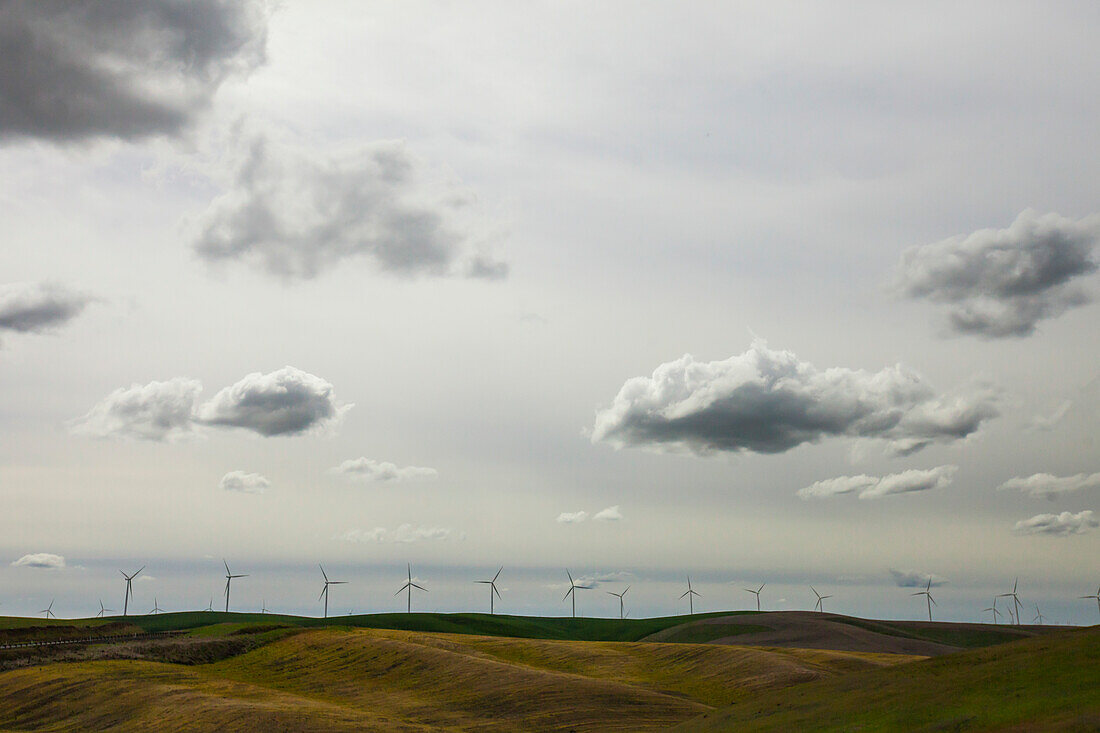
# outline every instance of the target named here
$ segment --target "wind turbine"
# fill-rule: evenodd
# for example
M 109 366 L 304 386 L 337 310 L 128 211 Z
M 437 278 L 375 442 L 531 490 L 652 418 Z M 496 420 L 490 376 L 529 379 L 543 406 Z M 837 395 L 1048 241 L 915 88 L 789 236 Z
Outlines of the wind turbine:
M 616 597 L 620 599 L 620 620 L 625 619 L 624 608 L 624 596 L 629 590 L 631 586 L 627 586 L 622 592 L 618 593 L 607 591 L 607 593 Z
M 261 614 L 265 614 L 269 612 L 266 608 L 266 603 L 265 599 L 262 599 L 261 606 Z
M 100 612 L 98 613 L 96 617 L 99 618 L 104 616 L 106 612 L 115 613 L 114 609 L 106 609 L 103 605 L 101 598 L 99 604 L 101 608 Z
M 987 608 L 983 609 L 983 613 L 988 611 L 992 613 L 993 621 L 994 624 L 997 624 L 997 620 L 1000 615 L 1000 611 L 996 608 L 996 596 L 994 598 L 992 606 Z
M 819 612 L 823 612 L 823 600 L 827 599 L 832 597 L 832 594 L 826 595 L 820 595 L 812 585 L 811 589 L 817 597 L 817 599 L 814 610 Z
M 765 586 L 765 584 L 762 584 L 759 589 L 755 590 L 747 588 L 743 589 L 747 592 L 754 594 L 756 598 L 757 609 L 758 613 L 761 609 L 760 604 L 760 594 Z
M 232 574 L 224 558 L 222 559 L 226 569 L 226 580 L 227 580 L 224 593 L 226 597 L 226 614 L 229 610 L 230 594 L 230 589 L 231 579 L 249 576 L 246 574 L 238 574 L 236 575 Z
M 158 614 L 165 609 L 160 609 L 156 596 L 155 595 L 154 602 L 154 608 L 148 614 Z
M 415 583 L 413 583 L 411 575 L 411 564 L 407 564 L 408 576 L 407 582 L 393 595 L 399 595 L 402 591 L 407 591 L 408 596 L 407 601 L 407 612 L 411 614 L 411 592 L 413 588 L 428 592 L 427 589 Z
M 693 598 L 700 595 L 692 589 L 690 578 L 690 576 L 687 576 L 687 585 L 688 589 L 680 596 L 680 599 L 684 598 L 685 596 L 689 598 L 689 615 L 693 615 Z
M 1079 599 L 1095 599 L 1097 602 L 1098 612 L 1100 612 L 1100 587 L 1098 587 L 1097 593 L 1093 595 L 1083 596 Z
M 322 573 L 324 580 L 324 586 L 322 591 L 317 600 L 324 598 L 324 618 L 327 618 L 328 597 L 329 587 L 330 585 L 339 584 L 346 584 L 348 581 L 333 581 L 329 580 L 322 566 L 319 563 L 319 567 Z
M 1014 582 L 1013 590 L 1011 593 L 999 594 L 998 597 L 1008 597 L 1012 598 L 1015 609 L 1015 614 L 1013 614 L 1014 622 L 1015 626 L 1020 624 L 1019 609 L 1020 603 L 1017 594 L 1018 576 Z
M 212 604 L 212 597 L 211 597 L 207 608 L 202 611 L 205 612 L 211 612 L 213 611 Z
M 54 602 L 54 599 L 51 599 L 51 602 L 47 608 L 39 612 L 43 613 L 47 619 L 51 618 L 51 617 L 56 619 L 56 615 L 52 611 L 52 606 Z
M 1043 625 L 1044 619 L 1043 615 L 1042 615 L 1038 605 L 1036 603 L 1036 616 L 1033 620 L 1033 624 L 1037 621 L 1039 625 Z
M 490 614 L 494 614 L 494 592 L 498 598 L 500 596 L 499 592 L 495 585 L 495 582 L 503 570 L 503 565 L 498 570 L 498 571 L 491 580 L 479 580 L 473 582 L 480 584 L 486 584 L 490 585 Z
M 576 612 L 575 603 L 576 599 L 575 590 L 588 590 L 592 588 L 588 586 L 578 586 L 573 579 L 569 570 L 567 568 L 567 575 L 570 581 L 570 588 L 563 597 L 563 601 L 571 596 L 572 596 L 572 617 L 576 618 Z
M 932 616 L 931 609 L 932 605 L 937 605 L 930 593 L 931 577 L 929 577 L 925 591 L 913 593 L 910 595 L 917 596 L 923 595 L 926 597 L 928 610 L 929 621 L 932 621 Z
M 125 572 L 119 570 L 125 579 L 126 583 L 126 588 L 124 596 L 124 608 L 123 615 L 126 616 L 128 609 L 128 601 L 132 596 L 132 580 L 143 571 L 145 566 L 142 566 L 142 568 L 128 576 Z

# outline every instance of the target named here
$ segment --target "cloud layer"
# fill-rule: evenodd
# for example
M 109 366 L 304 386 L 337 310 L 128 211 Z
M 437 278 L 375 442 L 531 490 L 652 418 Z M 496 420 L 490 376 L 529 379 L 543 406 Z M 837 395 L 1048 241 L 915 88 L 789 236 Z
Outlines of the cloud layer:
M 903 255 L 897 274 L 897 288 L 911 298 L 925 299 L 945 305 L 949 330 L 959 334 L 972 334 L 988 338 L 1023 337 L 1033 333 L 1039 321 L 1056 317 L 1072 307 L 1084 304 L 1090 299 L 1073 281 L 1098 269 L 1092 254 L 1100 240 L 1100 217 L 1092 216 L 1077 221 L 1054 214 L 1041 215 L 1027 209 L 1006 229 L 985 229 L 907 250 Z
M 74 432 L 95 437 L 114 437 L 156 441 L 175 440 L 193 434 L 197 426 L 228 427 L 245 429 L 266 437 L 292 435 L 324 430 L 335 424 L 352 405 L 339 405 L 335 399 L 333 386 L 321 378 L 289 366 L 268 374 L 254 373 L 220 391 L 209 402 L 195 406 L 202 386 L 198 380 L 180 378 L 117 389 L 92 408 L 85 416 L 69 423 Z
M 931 580 L 931 587 L 937 587 L 946 584 L 947 580 L 937 575 L 910 570 L 899 570 L 891 568 L 889 572 L 898 587 L 907 588 L 926 588 Z
M 953 442 L 975 433 L 984 421 L 998 415 L 992 396 L 984 392 L 950 397 L 939 395 L 916 374 L 898 365 L 875 372 L 836 367 L 820 370 L 787 351 L 774 351 L 758 340 L 746 352 L 723 361 L 697 362 L 689 355 L 657 367 L 651 377 L 634 377 L 624 384 L 610 407 L 598 412 L 591 439 L 621 447 L 646 447 L 705 455 L 721 452 L 779 453 L 831 437 L 888 439 L 892 454 L 910 454 L 930 444 Z
M 559 523 L 578 523 L 586 521 L 588 517 L 588 513 L 584 511 L 578 511 L 574 512 L 563 512 L 559 514 L 556 520 Z
M 24 555 L 10 564 L 14 567 L 26 567 L 46 569 L 64 569 L 66 565 L 65 557 L 50 553 L 34 553 Z
M 434 468 L 412 466 L 400 467 L 390 462 L 382 462 L 363 457 L 343 461 L 340 465 L 330 469 L 330 472 L 358 480 L 373 482 L 392 482 L 419 479 L 434 478 L 439 474 Z
M 237 172 L 233 188 L 214 202 L 205 216 L 194 250 L 207 261 L 238 260 L 285 278 L 311 278 L 347 259 L 368 259 L 381 271 L 407 276 L 458 276 L 495 279 L 507 275 L 507 266 L 486 254 L 484 226 L 475 215 L 473 198 L 454 184 L 435 181 L 425 166 L 408 152 L 402 142 L 378 142 L 353 152 L 326 157 L 316 151 L 300 152 L 260 137 L 252 142 L 249 155 Z
M 113 0 L 3 0 L 0 4 L 0 137 L 30 137 L 66 141 L 101 136 L 135 139 L 151 135 L 177 133 L 207 106 L 221 83 L 232 74 L 248 72 L 263 62 L 266 39 L 267 9 L 261 0 L 146 0 L 138 3 Z
M 0 286 L 0 329 L 20 333 L 42 333 L 61 327 L 78 316 L 94 298 L 54 283 L 13 283 Z
M 417 526 L 405 523 L 393 530 L 377 527 L 369 530 L 361 529 L 351 529 L 336 538 L 347 542 L 362 543 L 409 543 L 423 541 L 465 540 L 465 534 L 448 528 Z
M 270 481 L 260 474 L 237 470 L 226 473 L 219 482 L 219 488 L 223 490 L 248 493 L 263 494 L 270 486 Z
M 950 484 L 958 467 L 953 465 L 946 465 L 926 470 L 912 469 L 899 473 L 878 477 L 864 475 L 852 476 L 845 476 L 819 481 L 798 491 L 797 495 L 803 499 L 820 498 L 858 492 L 860 499 L 873 499 L 895 494 L 911 493 L 941 488 Z
M 1091 510 L 1085 510 L 1075 514 L 1067 511 L 1056 514 L 1040 514 L 1016 523 L 1014 527 L 1014 533 L 1027 535 L 1036 534 L 1044 534 L 1056 536 L 1066 536 L 1084 533 L 1100 526 L 1100 521 L 1095 519 Z
M 1008 480 L 999 487 L 1000 490 L 1018 490 L 1032 496 L 1053 499 L 1058 495 L 1085 490 L 1100 488 L 1100 473 L 1087 474 L 1081 473 L 1072 476 L 1060 477 L 1047 473 L 1038 473 L 1024 478 L 1019 477 Z
M 614 505 L 606 508 L 596 513 L 593 517 L 594 520 L 599 521 L 621 521 L 623 518 L 619 505 Z

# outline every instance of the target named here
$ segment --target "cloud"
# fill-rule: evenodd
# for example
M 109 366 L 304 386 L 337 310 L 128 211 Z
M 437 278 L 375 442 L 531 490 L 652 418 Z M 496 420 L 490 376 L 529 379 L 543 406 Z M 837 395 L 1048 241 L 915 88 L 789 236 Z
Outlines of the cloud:
M 564 512 L 559 515 L 556 520 L 559 523 L 579 523 L 585 521 L 589 515 L 584 511 L 578 511 L 576 512 Z
M 430 541 L 465 540 L 465 533 L 460 532 L 447 528 L 416 526 L 407 523 L 399 526 L 392 531 L 382 527 L 378 527 L 371 529 L 352 529 L 339 535 L 335 538 L 343 541 L 357 543 L 407 543 L 423 541 Z
M 287 279 L 312 278 L 348 259 L 368 259 L 381 271 L 404 276 L 463 277 L 497 279 L 507 276 L 508 266 L 493 259 L 486 251 L 488 235 L 476 212 L 473 197 L 453 183 L 438 179 L 398 141 L 376 142 L 354 151 L 344 151 L 326 156 L 314 150 L 299 151 L 258 136 L 249 147 L 249 154 L 238 170 L 231 190 L 213 202 L 201 223 L 201 231 L 193 248 L 207 262 L 239 261 Z
M 66 562 L 63 556 L 50 553 L 34 553 L 24 555 L 10 564 L 14 567 L 25 567 L 60 570 L 66 568 Z
M 898 570 L 891 568 L 889 571 L 896 585 L 903 588 L 912 588 L 916 587 L 923 588 L 927 587 L 929 580 L 931 580 L 931 586 L 936 587 L 944 585 L 949 581 L 937 575 L 909 570 Z
M 1028 430 L 1039 431 L 1046 431 L 1053 430 L 1065 417 L 1073 407 L 1073 402 L 1069 400 L 1065 400 L 1052 415 L 1048 416 L 1038 415 L 1034 416 L 1028 426 Z
M 1100 522 L 1095 519 L 1092 511 L 1088 510 L 1074 514 L 1067 511 L 1057 514 L 1040 514 L 1016 523 L 1013 531 L 1018 534 L 1028 535 L 1033 534 L 1047 534 L 1057 536 L 1067 536 L 1075 534 L 1081 534 L 1100 526 Z
M 160 441 L 172 441 L 192 435 L 199 426 L 243 428 L 267 437 L 325 430 L 334 425 L 352 405 L 339 405 L 335 400 L 332 385 L 320 378 L 289 366 L 269 374 L 251 373 L 235 384 L 220 391 L 210 401 L 195 407 L 202 384 L 197 380 L 181 377 L 118 389 L 92 408 L 86 415 L 68 423 L 74 433 L 92 436 Z
M 1054 214 L 1041 215 L 1025 209 L 1007 229 L 987 229 L 906 250 L 898 267 L 895 284 L 900 293 L 912 298 L 925 299 L 945 306 L 949 331 L 959 334 L 970 334 L 988 338 L 1023 337 L 1031 335 L 1039 321 L 1056 317 L 1070 308 L 1089 302 L 1087 294 L 1071 282 L 1098 269 L 1092 254 L 1100 238 L 1100 217 L 1094 215 L 1077 221 Z
M 222 490 L 261 494 L 270 486 L 270 481 L 265 477 L 257 473 L 252 473 L 238 470 L 226 473 L 219 482 L 219 486 Z
M 597 521 L 619 521 L 623 519 L 619 504 L 605 508 L 594 515 L 593 519 Z
M 131 140 L 158 134 L 176 135 L 207 107 L 221 83 L 231 75 L 247 73 L 265 61 L 267 5 L 259 0 L 146 0 L 138 3 L 94 0 L 3 0 L 0 4 L 0 138 L 28 137 L 67 142 L 95 137 L 114 137 Z
M 1010 479 L 997 488 L 1001 490 L 1017 490 L 1035 497 L 1042 497 L 1053 499 L 1059 495 L 1084 490 L 1100 488 L 1100 473 L 1087 474 L 1081 473 L 1072 476 L 1060 477 L 1047 473 L 1039 473 L 1023 478 L 1019 477 Z
M 205 425 L 241 428 L 255 432 L 266 437 L 299 434 L 323 429 L 338 421 L 352 405 L 340 406 L 335 400 L 333 386 L 325 380 L 290 366 L 267 374 L 251 373 L 233 385 L 220 390 L 211 400 L 200 406 L 196 413 L 196 421 Z
M 782 453 L 795 447 L 833 437 L 888 439 L 890 453 L 908 455 L 936 442 L 953 442 L 975 433 L 984 421 L 998 414 L 989 390 L 975 390 L 972 395 L 940 396 L 916 374 L 899 365 L 874 372 L 836 367 L 820 370 L 787 351 L 773 351 L 758 339 L 746 352 L 723 361 L 699 362 L 689 355 L 657 367 L 651 377 L 637 377 L 627 380 L 609 408 L 598 411 L 590 439 L 620 447 L 643 447 L 705 455 L 721 452 Z
M 820 498 L 858 492 L 860 499 L 872 499 L 894 494 L 909 493 L 937 489 L 950 484 L 958 467 L 953 465 L 947 465 L 925 470 L 912 469 L 900 473 L 877 477 L 863 475 L 845 476 L 819 481 L 798 491 L 797 495 L 804 499 Z
M 193 414 L 197 397 L 202 388 L 200 381 L 183 378 L 175 378 L 164 382 L 154 381 L 144 385 L 134 384 L 130 387 L 117 389 L 96 405 L 84 416 L 70 422 L 70 427 L 75 433 L 102 438 L 108 437 L 156 441 L 172 441 L 193 435 Z
M 406 467 L 399 467 L 390 462 L 381 462 L 364 457 L 343 461 L 339 466 L 332 468 L 330 472 L 343 475 L 358 480 L 376 482 L 386 482 L 412 480 L 420 478 L 434 478 L 439 474 L 434 468 L 410 466 Z
M 19 333 L 43 333 L 59 328 L 78 316 L 93 299 L 90 295 L 73 291 L 56 283 L 12 283 L 0 286 L 0 331 L 13 331 Z

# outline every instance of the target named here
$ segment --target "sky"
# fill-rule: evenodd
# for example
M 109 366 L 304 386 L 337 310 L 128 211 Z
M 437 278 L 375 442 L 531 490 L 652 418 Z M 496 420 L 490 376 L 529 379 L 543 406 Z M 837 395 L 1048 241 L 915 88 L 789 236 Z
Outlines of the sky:
M 134 609 L 223 605 L 224 564 L 249 577 L 233 582 L 232 608 L 319 614 L 320 569 L 349 584 L 333 589 L 332 612 L 401 611 L 407 573 L 429 590 L 413 597 L 414 610 L 484 610 L 484 584 L 502 566 L 498 612 L 567 615 L 568 568 L 581 585 L 578 614 L 615 616 L 621 589 L 632 617 L 685 612 L 688 575 L 702 611 L 755 608 L 755 587 L 766 609 L 812 609 L 817 589 L 829 610 L 875 618 L 921 618 L 927 611 L 916 591 L 932 582 L 936 618 L 972 621 L 1017 579 L 1026 614 L 1073 624 L 1100 622 L 1089 594 L 1100 592 L 1100 328 L 1100 140 L 1100 67 L 1095 54 L 1100 8 L 1089 2 L 1001 3 L 487 3 L 214 0 L 129 2 L 0 1 L 0 561 L 0 614 L 79 616 L 121 606 L 125 573 L 136 571 Z

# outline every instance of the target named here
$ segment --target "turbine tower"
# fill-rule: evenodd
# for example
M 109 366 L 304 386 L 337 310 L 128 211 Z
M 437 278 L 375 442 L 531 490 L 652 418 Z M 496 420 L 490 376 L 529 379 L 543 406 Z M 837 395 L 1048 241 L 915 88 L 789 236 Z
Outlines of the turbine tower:
M 232 574 L 227 563 L 223 557 L 223 563 L 226 570 L 226 580 L 227 580 L 224 593 L 226 598 L 226 613 L 229 613 L 230 593 L 231 580 L 235 578 L 248 577 L 248 574 Z
M 155 595 L 154 601 L 154 605 L 153 609 L 148 613 L 155 615 L 164 610 L 159 608 L 159 604 Z
M 814 593 L 817 599 L 814 610 L 819 612 L 823 612 L 823 600 L 827 599 L 832 597 L 832 594 L 824 595 L 824 596 L 817 592 L 815 588 L 811 585 L 811 589 Z
M 693 598 L 700 595 L 692 589 L 690 578 L 690 576 L 687 576 L 687 590 L 680 596 L 680 600 L 686 596 L 689 600 L 689 615 L 693 615 Z
M 479 580 L 474 582 L 478 584 L 488 584 L 490 587 L 490 614 L 493 615 L 494 611 L 494 592 L 497 597 L 501 597 L 495 583 L 504 568 L 501 566 L 491 580 Z
M 757 612 L 760 612 L 761 608 L 760 603 L 760 594 L 765 586 L 765 584 L 762 584 L 759 589 L 755 590 L 747 588 L 744 589 L 745 591 L 755 595 L 756 597 Z
M 576 618 L 576 606 L 575 608 L 576 596 L 575 591 L 580 590 L 588 590 L 592 588 L 588 586 L 577 586 L 569 571 L 567 568 L 567 573 L 570 583 L 570 588 L 563 597 L 563 601 L 571 596 L 572 596 L 572 617 Z
M 128 600 L 132 598 L 132 580 L 143 571 L 145 566 L 142 566 L 142 568 L 135 572 L 129 575 L 120 570 L 126 582 L 126 587 L 124 597 L 124 606 L 123 615 L 126 616 L 128 609 Z
M 607 593 L 616 597 L 620 599 L 620 620 L 625 619 L 624 608 L 624 596 L 629 590 L 631 586 L 627 586 L 622 592 L 618 593 L 607 591 Z
M 100 618 L 104 616 L 107 611 L 113 613 L 116 611 L 113 609 L 108 609 L 104 607 L 101 598 L 99 604 L 101 608 L 99 613 L 95 617 Z
M 213 611 L 212 604 L 212 597 L 211 597 L 207 608 L 202 611 L 205 612 L 211 612 Z
M 266 608 L 266 600 L 262 598 L 261 605 L 261 614 L 265 614 L 269 612 Z
M 1013 614 L 1013 621 L 1016 626 L 1020 624 L 1019 608 L 1020 604 L 1017 594 L 1018 576 L 1014 582 L 1012 593 L 999 594 L 998 597 L 1008 597 L 1012 598 L 1015 610 L 1015 614 Z
M 399 595 L 402 591 L 407 591 L 408 596 L 407 601 L 407 612 L 411 614 L 411 592 L 413 588 L 428 592 L 427 589 L 415 583 L 413 583 L 411 573 L 411 564 L 407 564 L 408 576 L 407 582 L 393 595 Z
M 348 581 L 333 581 L 329 580 L 322 566 L 318 564 L 324 579 L 324 586 L 322 591 L 318 598 L 318 600 L 324 599 L 324 618 L 327 618 L 329 586 L 337 584 L 346 584 Z
M 52 611 L 52 606 L 54 602 L 54 599 L 51 599 L 51 602 L 47 608 L 40 611 L 48 619 L 52 617 L 56 619 L 56 615 Z
M 1098 612 L 1100 612 L 1100 587 L 1098 587 L 1097 593 L 1093 595 L 1083 596 L 1079 599 L 1096 599 L 1097 603 Z
M 932 621 L 932 616 L 931 609 L 932 605 L 937 605 L 930 593 L 931 577 L 929 577 L 928 582 L 924 591 L 913 593 L 910 595 L 917 596 L 925 595 L 927 602 L 929 621 Z

